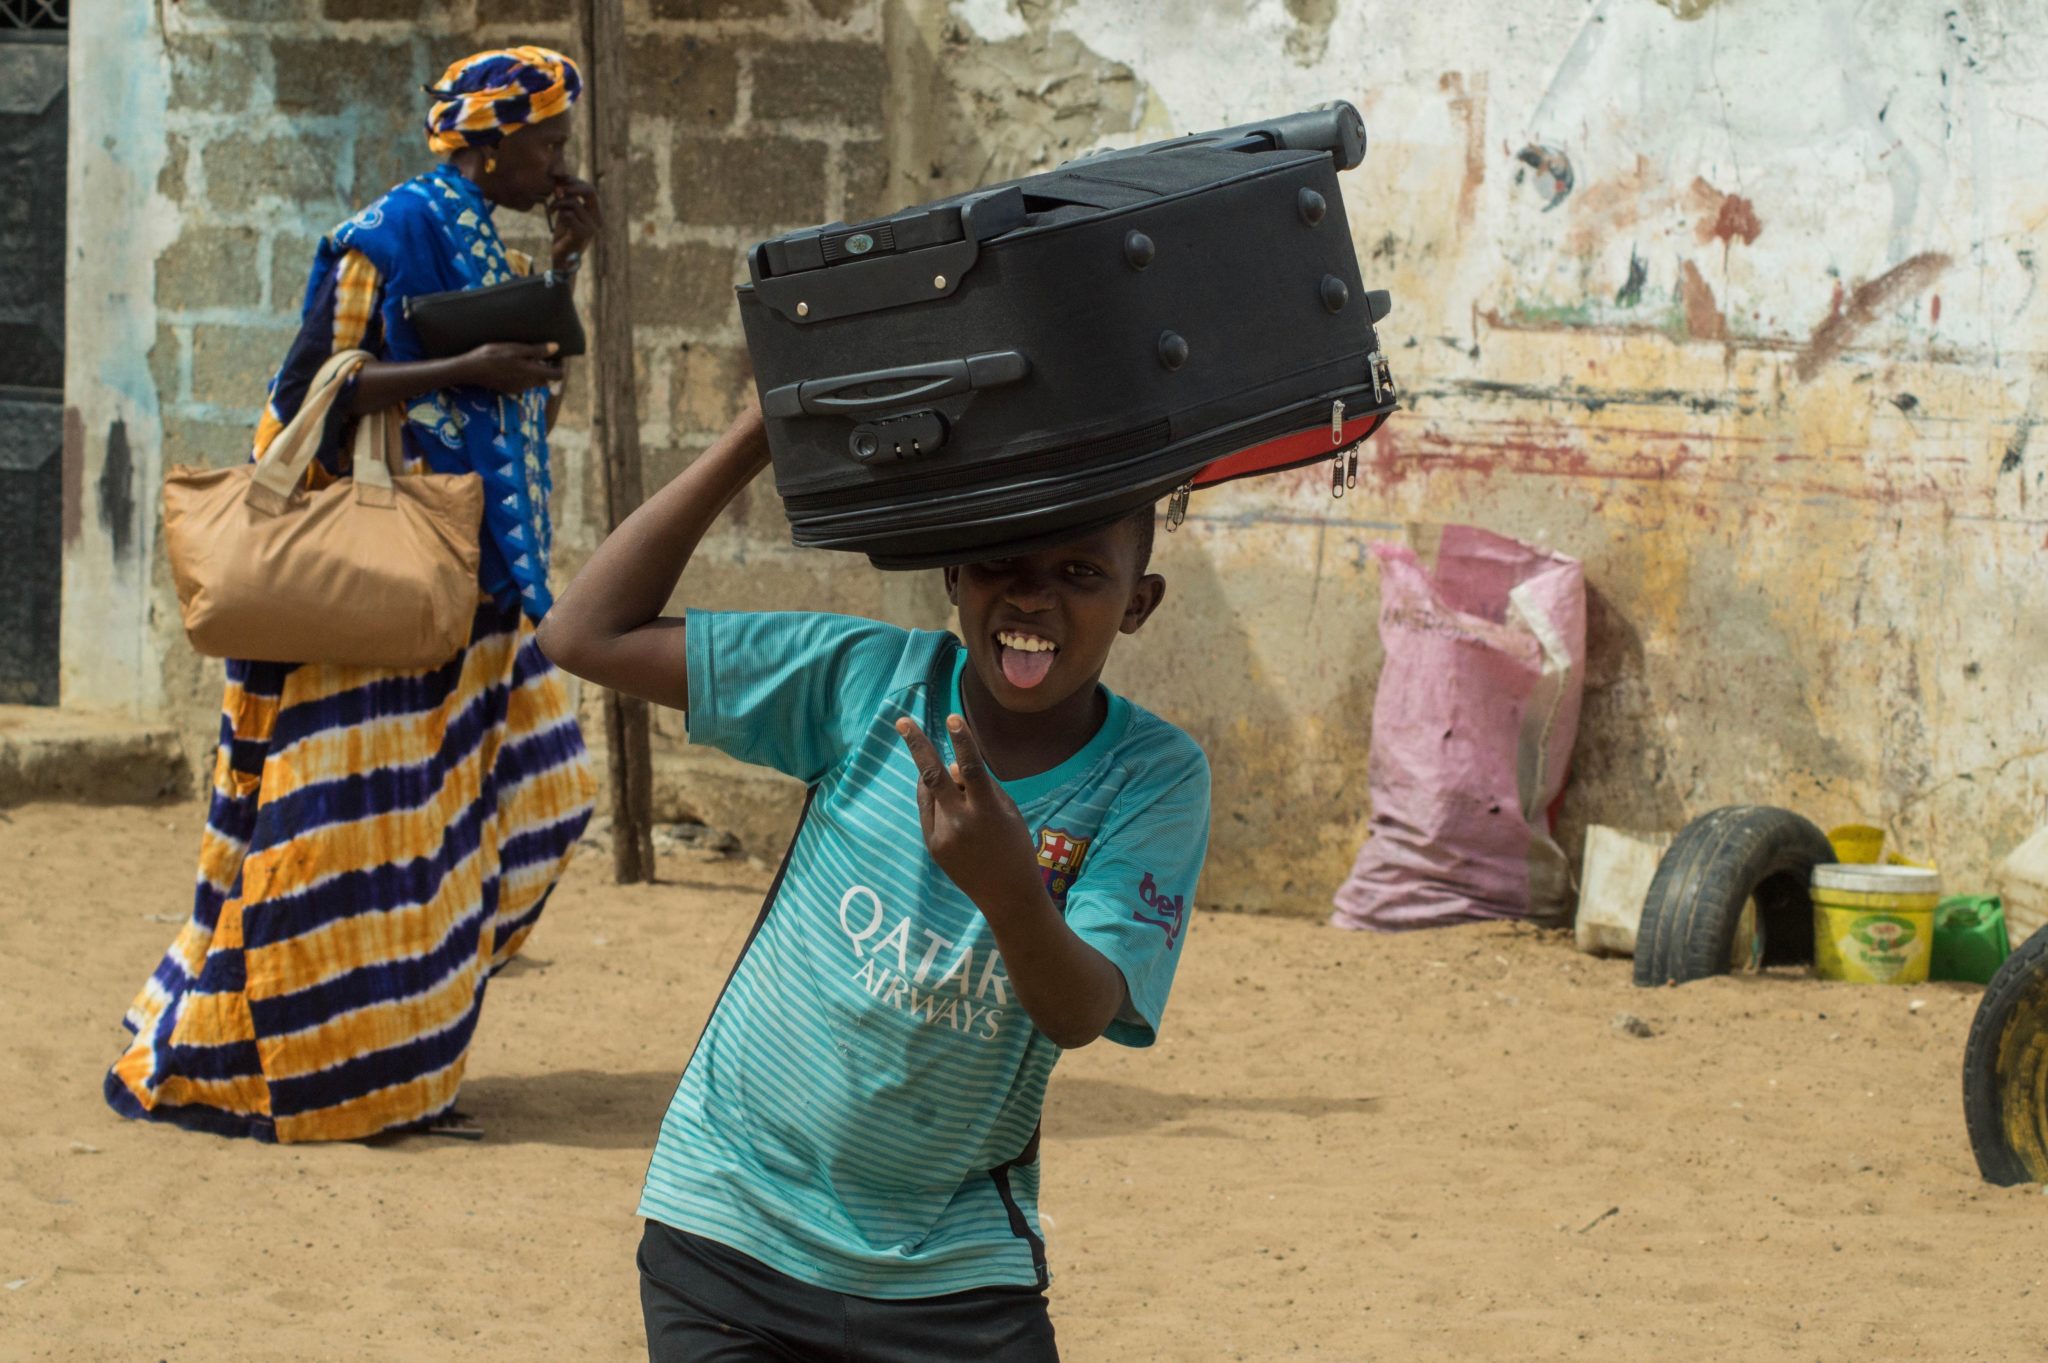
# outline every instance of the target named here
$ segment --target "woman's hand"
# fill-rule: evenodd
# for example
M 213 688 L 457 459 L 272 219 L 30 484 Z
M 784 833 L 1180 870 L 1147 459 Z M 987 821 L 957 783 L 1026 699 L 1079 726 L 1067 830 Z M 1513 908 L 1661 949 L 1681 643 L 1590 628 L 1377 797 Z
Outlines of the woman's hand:
M 553 269 L 566 272 L 573 268 L 594 241 L 603 221 L 596 190 L 588 183 L 579 179 L 564 177 L 557 180 L 555 192 L 547 204 L 554 233 L 551 247 Z
M 536 344 L 497 342 L 480 346 L 460 357 L 461 377 L 457 382 L 483 387 L 503 394 L 518 394 L 533 388 L 562 381 L 564 374 L 563 362 L 552 358 L 560 348 L 554 343 Z

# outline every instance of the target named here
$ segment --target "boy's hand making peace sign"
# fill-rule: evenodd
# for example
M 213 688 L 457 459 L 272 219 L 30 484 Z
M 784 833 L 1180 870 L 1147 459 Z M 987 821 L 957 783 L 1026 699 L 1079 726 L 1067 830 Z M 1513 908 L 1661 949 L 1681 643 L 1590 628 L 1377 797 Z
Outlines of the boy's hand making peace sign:
M 906 717 L 896 724 L 919 770 L 918 803 L 924 838 L 934 860 L 962 892 L 986 912 L 995 906 L 1018 904 L 1019 898 L 1045 895 L 1033 839 L 1017 807 L 988 768 L 965 717 L 955 714 L 947 721 L 958 759 L 948 767 L 933 743 L 916 722 Z
M 1039 1030 L 1064 1049 L 1086 1045 L 1100 1036 L 1129 998 L 1120 969 L 1071 930 L 1048 892 L 1038 864 L 1035 841 L 1018 808 L 987 767 L 979 745 L 963 715 L 947 717 L 958 761 L 948 766 L 916 721 L 903 717 L 896 725 L 919 769 L 918 800 L 923 836 L 932 858 L 991 924 L 1011 987 Z

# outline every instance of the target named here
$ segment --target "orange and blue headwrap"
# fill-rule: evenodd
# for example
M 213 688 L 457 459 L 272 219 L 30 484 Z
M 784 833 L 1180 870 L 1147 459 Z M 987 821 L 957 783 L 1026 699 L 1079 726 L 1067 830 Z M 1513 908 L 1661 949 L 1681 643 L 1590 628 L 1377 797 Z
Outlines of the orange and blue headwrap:
M 477 53 L 448 66 L 437 85 L 423 87 L 436 100 L 426 120 L 427 143 L 436 154 L 446 155 L 462 148 L 495 146 L 508 134 L 566 111 L 582 93 L 582 77 L 572 58 L 542 47 L 525 46 Z

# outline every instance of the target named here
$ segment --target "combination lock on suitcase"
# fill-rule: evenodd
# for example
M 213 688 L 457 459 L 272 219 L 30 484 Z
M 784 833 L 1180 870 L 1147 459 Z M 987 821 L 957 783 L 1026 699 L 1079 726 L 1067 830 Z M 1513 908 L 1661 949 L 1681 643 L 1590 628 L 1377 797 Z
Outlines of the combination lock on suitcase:
M 1349 103 L 1077 160 L 1051 171 L 852 225 L 837 223 L 758 243 L 738 295 L 780 492 L 796 544 L 863 552 L 882 568 L 926 567 L 1004 556 L 1092 529 L 1172 493 L 1178 511 L 1190 489 L 1333 458 L 1371 435 L 1393 409 L 1396 391 L 1374 328 L 1390 308 L 1387 293 L 1363 288 L 1336 176 L 1364 159 L 1365 127 Z

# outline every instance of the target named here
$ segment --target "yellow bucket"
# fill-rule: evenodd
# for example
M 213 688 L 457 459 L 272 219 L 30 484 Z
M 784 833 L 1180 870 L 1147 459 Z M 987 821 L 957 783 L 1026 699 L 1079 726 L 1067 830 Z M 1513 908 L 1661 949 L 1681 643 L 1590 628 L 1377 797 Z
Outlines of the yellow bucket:
M 1939 873 L 1927 869 L 1890 865 L 1823 865 L 1815 868 L 1812 880 L 1815 932 L 1815 965 L 1822 978 L 1856 983 L 1915 984 L 1927 981 L 1931 959 L 1935 909 L 1942 895 Z
M 1834 850 L 1837 862 L 1848 864 L 1874 864 L 1882 861 L 1886 834 L 1882 829 L 1870 825 L 1850 824 L 1830 829 L 1827 836 Z

